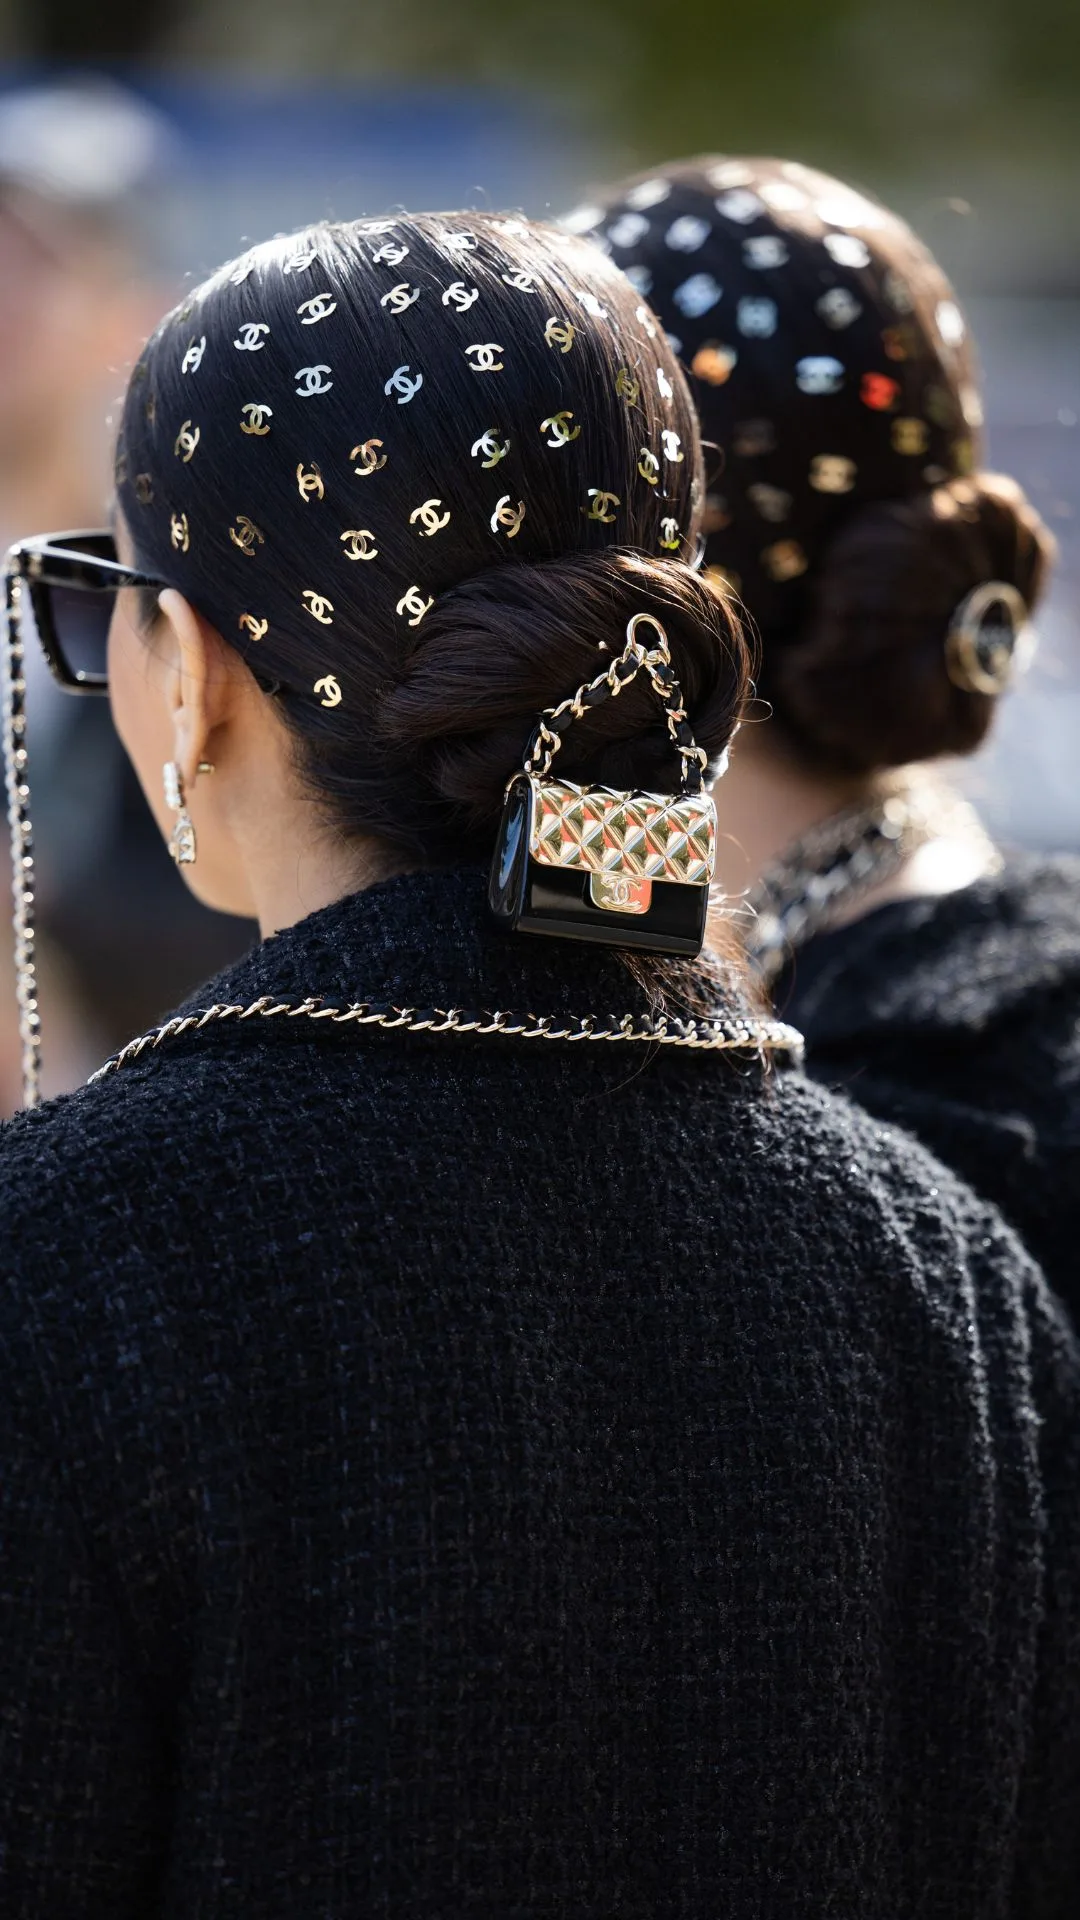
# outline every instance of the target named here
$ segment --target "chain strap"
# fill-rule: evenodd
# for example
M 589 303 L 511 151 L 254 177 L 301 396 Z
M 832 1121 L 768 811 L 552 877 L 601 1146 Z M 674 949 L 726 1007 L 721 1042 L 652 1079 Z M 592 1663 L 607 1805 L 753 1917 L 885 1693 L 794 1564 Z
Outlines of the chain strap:
M 683 791 L 693 794 L 700 793 L 708 763 L 707 753 L 696 744 L 685 709 L 681 689 L 673 671 L 668 640 L 664 628 L 654 616 L 645 612 L 634 615 L 628 623 L 626 644 L 621 655 L 611 661 L 609 667 L 554 708 L 544 710 L 526 753 L 525 771 L 545 779 L 562 744 L 562 723 L 581 719 L 592 708 L 619 694 L 642 671 L 646 672 L 665 709 L 668 732 L 681 759 Z M 651 650 L 636 638 L 636 628 L 643 622 L 653 627 L 659 636 L 659 643 Z
M 985 871 L 999 871 L 1002 860 L 972 806 L 953 790 L 935 783 L 921 781 L 897 788 L 867 804 L 846 808 L 811 830 L 764 872 L 747 899 L 755 917 L 743 938 L 748 952 L 769 984 L 780 975 L 793 950 L 833 927 L 839 917 L 851 911 L 859 900 L 891 879 L 917 849 L 943 838 L 963 840 L 982 855 Z
M 339 1009 L 312 995 L 300 1002 L 282 1001 L 266 994 L 247 1005 L 221 1003 L 185 1016 L 178 1016 L 130 1041 L 90 1077 L 90 1085 L 137 1061 L 146 1052 L 219 1022 L 245 1022 L 253 1019 L 298 1018 L 393 1031 L 439 1034 L 451 1033 L 513 1039 L 573 1042 L 641 1043 L 714 1052 L 747 1051 L 760 1058 L 775 1053 L 794 1065 L 801 1062 L 804 1041 L 798 1031 L 780 1020 L 750 1016 L 678 1017 L 670 1015 L 560 1016 L 429 1008 L 401 1008 L 386 1004 L 359 1001 Z
M 28 755 L 25 740 L 26 733 L 24 661 L 20 622 L 23 583 L 10 567 L 5 576 L 5 644 L 3 649 L 2 708 L 7 813 L 10 835 L 15 970 L 24 1100 L 25 1107 L 38 1106 L 40 1098 L 40 1018 L 38 1009 L 34 927 L 35 877 L 32 827 L 29 812 Z

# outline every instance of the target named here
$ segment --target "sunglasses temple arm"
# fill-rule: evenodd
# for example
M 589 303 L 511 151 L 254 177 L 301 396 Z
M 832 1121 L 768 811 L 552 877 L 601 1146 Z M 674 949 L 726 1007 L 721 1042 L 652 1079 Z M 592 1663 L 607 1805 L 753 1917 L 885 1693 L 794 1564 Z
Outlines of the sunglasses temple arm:
M 6 631 L 2 651 L 2 720 L 8 820 L 10 830 L 15 974 L 21 1048 L 24 1107 L 36 1107 L 40 1100 L 40 1023 L 37 996 L 34 917 L 35 879 L 26 739 L 25 684 L 20 623 L 21 597 L 26 588 L 9 563 L 4 579 Z

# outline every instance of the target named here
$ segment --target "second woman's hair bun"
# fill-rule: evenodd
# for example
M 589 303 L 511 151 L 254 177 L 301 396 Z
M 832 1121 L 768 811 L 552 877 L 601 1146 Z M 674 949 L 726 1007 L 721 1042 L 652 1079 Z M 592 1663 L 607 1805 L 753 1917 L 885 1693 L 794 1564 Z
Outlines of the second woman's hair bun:
M 653 614 L 665 628 L 694 736 L 714 762 L 731 738 L 749 690 L 749 650 L 731 603 L 708 580 L 685 564 L 617 551 L 565 555 L 542 563 L 494 569 L 443 595 L 428 617 L 400 682 L 382 696 L 377 722 L 380 735 L 431 799 L 433 811 L 453 821 L 457 844 L 471 833 L 488 846 L 508 778 L 518 768 L 538 715 L 572 693 L 622 650 L 629 618 L 637 612 Z M 559 763 L 561 778 L 582 778 L 619 788 L 672 791 L 681 774 L 661 708 L 642 677 L 620 695 L 589 712 L 567 732 Z
M 994 692 L 959 683 L 947 652 L 948 637 L 966 597 L 984 583 L 995 582 L 1014 590 L 1029 615 L 1038 602 L 1055 549 L 1053 537 L 1015 480 L 992 473 L 977 473 L 905 501 L 870 503 L 852 514 L 824 552 L 811 587 L 808 616 L 797 635 L 768 641 L 762 688 L 790 741 L 806 756 L 838 771 L 858 773 L 976 750 L 987 732 L 996 704 Z

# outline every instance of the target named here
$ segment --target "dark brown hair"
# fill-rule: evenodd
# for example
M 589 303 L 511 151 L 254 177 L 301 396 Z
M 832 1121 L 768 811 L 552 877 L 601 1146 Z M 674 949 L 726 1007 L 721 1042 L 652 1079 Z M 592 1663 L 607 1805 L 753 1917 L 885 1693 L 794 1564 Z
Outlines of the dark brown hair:
M 602 192 L 566 220 L 610 254 L 659 313 L 689 373 L 706 446 L 706 562 L 734 585 L 762 636 L 762 685 L 795 752 L 829 770 L 856 774 L 976 748 L 991 722 L 995 699 L 954 686 L 946 673 L 945 640 L 954 609 L 974 586 L 992 580 L 1009 583 L 1035 608 L 1053 552 L 1053 540 L 1015 482 L 980 471 L 982 412 L 974 347 L 953 289 L 931 254 L 906 224 L 872 198 L 809 167 L 771 157 L 708 155 L 666 166 Z
M 1053 538 L 1017 483 L 1004 475 L 979 473 L 906 500 L 865 505 L 854 512 L 827 547 L 810 585 L 807 619 L 797 637 L 766 646 L 760 691 L 773 705 L 777 721 L 799 752 L 834 769 L 858 774 L 940 756 L 970 754 L 980 745 L 993 719 L 996 697 L 956 687 L 945 669 L 945 640 L 952 614 L 966 594 L 982 581 L 999 580 L 1017 588 L 1030 610 L 1037 604 L 1055 548 Z
M 747 687 L 747 650 L 729 602 L 693 571 L 702 493 L 697 418 L 663 331 L 628 282 L 587 244 L 520 220 L 451 213 L 317 228 L 270 243 L 216 274 L 158 329 L 128 390 L 119 455 L 117 488 L 140 566 L 174 584 L 272 686 L 296 737 L 301 767 L 343 831 L 377 836 L 414 859 L 437 861 L 489 853 L 504 792 L 541 710 L 558 703 L 621 650 L 630 615 L 649 610 L 664 620 L 692 726 L 711 757 L 727 745 Z M 636 684 L 568 732 L 561 768 L 620 785 L 672 788 L 678 768 L 657 702 Z

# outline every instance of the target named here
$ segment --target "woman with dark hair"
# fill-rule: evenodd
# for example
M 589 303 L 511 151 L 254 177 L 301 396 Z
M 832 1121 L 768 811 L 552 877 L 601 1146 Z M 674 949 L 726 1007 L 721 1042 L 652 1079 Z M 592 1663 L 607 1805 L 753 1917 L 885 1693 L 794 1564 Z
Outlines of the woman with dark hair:
M 11 557 L 7 739 L 27 1071 L 36 1068 L 28 766 L 19 654 L 30 619 L 67 684 L 109 686 L 119 729 L 182 871 L 204 898 L 257 916 L 263 943 L 163 1026 L 133 1042 L 81 1093 L 19 1117 L 0 1138 L 4 1570 L 0 1601 L 0 1907 L 11 1917 L 560 1916 L 1064 1916 L 1080 1887 L 1080 1359 L 1034 1268 L 997 1216 L 922 1152 L 781 1067 L 796 1036 L 756 1012 L 731 965 L 699 962 L 716 820 L 703 782 L 720 768 L 747 691 L 747 652 L 729 602 L 685 563 L 698 538 L 700 442 L 677 360 L 632 287 L 588 246 L 523 222 L 449 215 L 316 229 L 258 248 L 202 285 L 150 341 L 124 405 L 115 533 L 27 540 Z
M 1011 1219 L 1076 1310 L 1080 1299 L 1080 864 L 1070 858 L 1001 857 L 970 808 L 928 762 L 975 751 L 991 726 L 998 700 L 1032 648 L 1031 620 L 1053 556 L 1053 539 L 1015 481 L 980 469 L 980 395 L 968 329 L 947 279 L 908 226 L 875 202 L 811 168 L 772 159 L 706 158 L 671 165 L 603 194 L 567 221 L 603 246 L 660 315 L 689 375 L 706 444 L 705 566 L 737 590 L 762 639 L 760 690 L 771 718 L 744 731 L 725 791 L 718 872 L 729 897 L 749 892 L 748 946 L 779 1007 L 805 1032 L 810 1072 L 915 1132 Z

